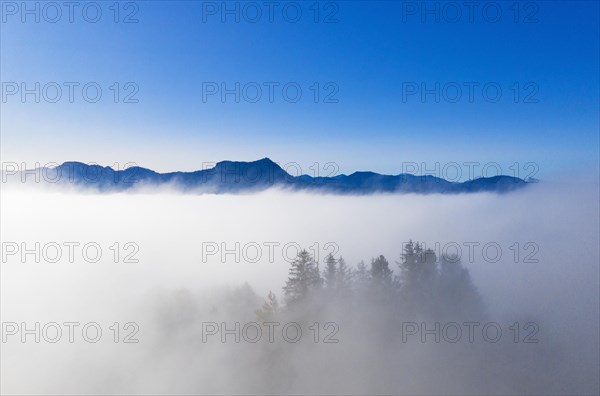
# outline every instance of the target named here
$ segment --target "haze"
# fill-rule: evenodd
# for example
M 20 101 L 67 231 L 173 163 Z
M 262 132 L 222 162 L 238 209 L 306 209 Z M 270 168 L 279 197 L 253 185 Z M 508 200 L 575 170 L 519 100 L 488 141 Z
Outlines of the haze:
M 542 183 L 512 194 L 335 196 L 271 191 L 245 195 L 184 195 L 174 192 L 111 194 L 66 193 L 10 190 L 2 192 L 2 322 L 98 322 L 105 332 L 102 342 L 20 343 L 20 335 L 10 336 L 2 346 L 2 392 L 10 394 L 70 393 L 75 394 L 191 394 L 308 393 L 445 394 L 598 393 L 598 300 L 598 189 L 594 181 Z M 411 239 L 425 243 L 427 247 L 462 245 L 462 264 L 468 269 L 488 312 L 487 320 L 500 323 L 504 330 L 513 323 L 533 321 L 539 325 L 538 343 L 441 343 L 401 343 L 401 329 L 376 322 L 356 324 L 341 313 L 345 310 L 323 300 L 315 302 L 339 328 L 337 344 L 276 342 L 278 358 L 255 343 L 202 342 L 202 322 L 251 322 L 270 290 L 280 298 L 290 265 L 283 256 L 295 257 L 297 245 L 317 255 L 323 271 L 325 254 L 343 255 L 349 267 L 383 254 L 396 274 L 403 245 Z M 66 247 L 59 262 L 35 261 L 34 255 L 7 254 L 8 243 L 24 241 L 30 250 L 37 241 L 42 245 L 96 242 L 102 249 L 102 257 L 96 264 L 84 259 L 77 248 L 73 264 L 66 259 Z M 139 324 L 138 344 L 113 343 L 108 329 L 114 322 Z M 503 251 L 497 262 L 482 257 L 482 245 L 495 242 Z M 221 256 L 222 247 L 233 250 L 239 242 L 239 263 L 233 253 Z M 476 242 L 472 261 L 465 243 Z M 256 261 L 256 245 L 262 246 L 262 256 Z M 114 242 L 120 254 L 115 264 Z M 273 245 L 270 264 L 268 244 Z M 515 242 L 520 255 L 515 260 Z

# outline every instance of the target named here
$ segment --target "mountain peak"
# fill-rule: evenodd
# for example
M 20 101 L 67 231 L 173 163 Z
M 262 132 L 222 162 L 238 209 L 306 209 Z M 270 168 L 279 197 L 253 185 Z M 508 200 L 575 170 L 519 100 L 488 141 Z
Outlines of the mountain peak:
M 237 170 L 241 172 L 251 169 L 262 169 L 267 170 L 279 173 L 284 171 L 277 163 L 266 157 L 260 160 L 252 161 L 233 161 L 229 160 L 221 161 L 216 163 L 213 169 L 218 170 L 226 169 L 230 172 Z

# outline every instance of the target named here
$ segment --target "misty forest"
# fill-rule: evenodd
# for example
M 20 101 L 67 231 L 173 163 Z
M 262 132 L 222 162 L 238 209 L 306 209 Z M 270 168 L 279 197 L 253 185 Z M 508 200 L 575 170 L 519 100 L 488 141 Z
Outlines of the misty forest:
M 35 262 L 34 242 L 27 242 L 0 267 L 2 317 L 7 323 L 23 324 L 21 333 L 7 331 L 1 354 L 3 392 L 13 394 L 414 394 L 426 395 L 525 394 L 594 394 L 597 387 L 598 279 L 596 244 L 598 206 L 583 206 L 596 191 L 574 186 L 568 196 L 561 189 L 539 184 L 510 194 L 346 196 L 269 191 L 251 195 L 146 193 L 106 194 L 2 191 L 2 241 L 41 241 L 44 247 L 76 240 L 81 243 L 71 263 L 66 247 L 60 262 Z M 483 247 L 472 253 L 437 248 L 446 243 L 497 243 L 505 252 L 497 263 L 482 255 Z M 264 246 L 270 240 L 282 247 L 272 254 L 263 250 L 258 261 L 231 259 L 236 246 Z M 93 242 L 102 247 L 104 254 L 98 263 L 84 259 L 82 245 Z M 104 336 L 95 344 L 82 338 L 85 323 L 98 323 Z M 524 261 L 526 241 L 534 241 L 540 246 L 536 262 Z M 42 331 L 48 323 L 62 324 L 63 336 L 57 343 L 48 342 L 55 334 Z M 137 243 L 136 263 L 124 260 L 133 250 L 124 250 L 127 241 Z M 67 322 L 80 322 L 73 344 L 69 340 Z M 40 321 L 40 344 L 28 333 L 35 323 Z M 204 260 L 203 244 L 221 247 Z M 520 257 L 516 260 L 511 246 L 520 241 Z M 116 242 L 120 248 L 119 261 L 115 261 Z M 325 248 L 334 239 L 336 251 Z M 565 225 L 557 236 L 556 224 Z M 284 245 L 295 246 L 288 254 Z M 47 256 L 41 248 L 40 260 Z
M 462 266 L 458 258 L 442 256 L 439 261 L 432 249 L 423 249 L 422 244 L 410 242 L 404 246 L 404 251 L 398 264 L 400 275 L 395 275 L 387 259 L 382 255 L 372 259 L 368 267 L 362 260 L 355 268 L 351 268 L 341 256 L 337 260 L 331 253 L 325 258 L 323 270 L 307 250 L 302 250 L 291 264 L 289 276 L 283 289 L 285 308 L 280 308 L 276 295 L 270 291 L 267 300 L 257 314 L 260 320 L 271 320 L 281 314 L 304 320 L 311 320 L 315 316 L 321 318 L 324 312 L 318 308 L 320 302 L 327 304 L 338 304 L 337 309 L 341 309 L 347 317 L 357 310 L 343 308 L 360 306 L 387 309 L 386 314 L 406 320 L 480 320 L 484 318 L 484 308 L 480 297 L 472 282 L 467 269 Z
M 398 260 L 391 264 L 382 254 L 352 267 L 342 258 L 330 254 L 319 264 L 307 250 L 301 251 L 290 265 L 289 274 L 279 296 L 272 290 L 258 309 L 253 309 L 262 300 L 246 282 L 204 305 L 187 289 L 161 297 L 162 308 L 156 322 L 168 327 L 163 334 L 172 337 L 198 359 L 206 358 L 199 367 L 213 364 L 227 368 L 225 373 L 198 374 L 198 383 L 183 392 L 286 393 L 412 394 L 416 392 L 425 394 L 516 393 L 524 391 L 551 393 L 572 388 L 574 384 L 561 378 L 560 349 L 556 345 L 538 342 L 541 323 L 533 317 L 519 317 L 505 323 L 490 322 L 485 304 L 467 270 L 457 257 L 437 256 L 435 252 L 411 241 L 405 244 Z M 294 326 L 283 339 L 281 328 L 290 323 L 301 328 L 302 338 Z M 268 323 L 272 325 L 273 335 L 267 336 Z M 491 330 L 485 323 L 496 324 Z M 245 322 L 255 325 L 246 329 Z

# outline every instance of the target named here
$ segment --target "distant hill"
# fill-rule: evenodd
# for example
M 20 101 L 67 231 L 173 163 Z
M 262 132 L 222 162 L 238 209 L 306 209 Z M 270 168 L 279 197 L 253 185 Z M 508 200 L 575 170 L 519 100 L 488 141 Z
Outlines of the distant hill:
M 3 180 L 30 183 L 37 181 L 58 186 L 69 185 L 92 188 L 104 192 L 129 190 L 138 187 L 148 187 L 169 185 L 185 191 L 193 191 L 217 193 L 234 193 L 258 191 L 273 187 L 289 189 L 341 194 L 352 194 L 359 195 L 385 192 L 390 193 L 415 193 L 419 194 L 442 193 L 446 194 L 479 192 L 484 191 L 503 193 L 522 188 L 530 184 L 522 179 L 503 175 L 460 182 L 452 182 L 431 175 L 417 176 L 411 174 L 383 175 L 372 172 L 356 172 L 349 175 L 343 174 L 331 177 L 313 177 L 308 175 L 292 176 L 269 158 L 265 158 L 257 161 L 249 162 L 221 161 L 212 168 L 190 172 L 159 173 L 142 167 L 130 167 L 123 171 L 97 165 L 89 165 L 79 162 L 66 162 L 54 168 L 42 168 L 18 174 L 4 175 Z

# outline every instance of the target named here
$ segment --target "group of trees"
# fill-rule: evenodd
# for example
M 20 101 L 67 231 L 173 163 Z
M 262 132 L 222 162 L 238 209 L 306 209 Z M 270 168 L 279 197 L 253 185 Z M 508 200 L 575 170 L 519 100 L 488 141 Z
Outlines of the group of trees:
M 257 313 L 259 318 L 267 319 L 284 310 L 291 311 L 308 306 L 314 306 L 320 302 L 337 303 L 342 305 L 357 304 L 397 308 L 397 312 L 413 317 L 425 315 L 437 318 L 451 317 L 468 318 L 483 315 L 483 305 L 479 294 L 473 284 L 469 273 L 457 257 L 442 256 L 438 258 L 432 249 L 424 249 L 421 244 L 410 241 L 404 247 L 397 265 L 399 270 L 394 273 L 388 261 L 383 255 L 373 258 L 369 267 L 362 261 L 354 268 L 349 267 L 342 257 L 336 258 L 330 254 L 325 258 L 323 271 L 313 256 L 305 250 L 301 251 L 291 264 L 288 278 L 283 288 L 284 306 L 280 305 L 275 294 L 270 292 L 266 301 Z

